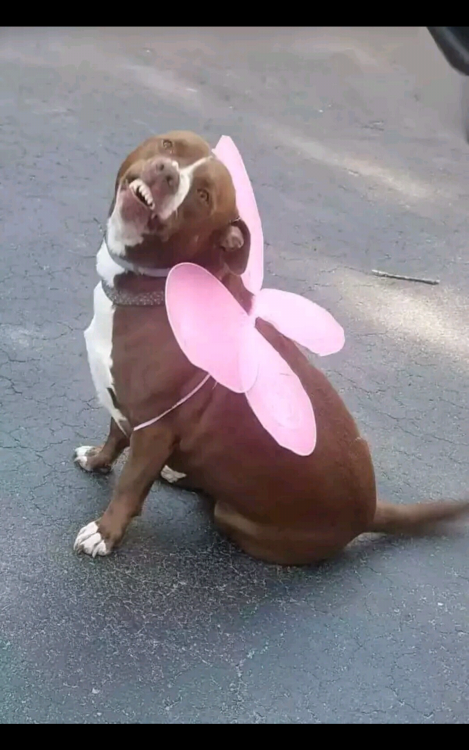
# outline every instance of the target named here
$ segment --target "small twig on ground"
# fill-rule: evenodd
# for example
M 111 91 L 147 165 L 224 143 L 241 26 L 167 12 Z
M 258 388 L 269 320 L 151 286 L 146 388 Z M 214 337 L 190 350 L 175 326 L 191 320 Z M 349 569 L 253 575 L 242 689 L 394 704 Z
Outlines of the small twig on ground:
M 439 280 L 433 279 L 414 277 L 404 275 L 400 275 L 372 269 L 372 274 L 376 275 L 376 276 L 407 281 L 427 284 L 432 285 L 437 285 L 441 282 Z

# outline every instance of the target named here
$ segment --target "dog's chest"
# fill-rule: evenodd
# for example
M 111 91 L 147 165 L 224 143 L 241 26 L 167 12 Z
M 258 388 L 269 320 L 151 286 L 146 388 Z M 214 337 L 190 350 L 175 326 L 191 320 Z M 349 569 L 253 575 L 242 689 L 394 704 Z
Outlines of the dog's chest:
M 114 386 L 112 370 L 113 327 L 115 307 L 105 294 L 100 282 L 94 290 L 94 315 L 91 323 L 84 333 L 90 370 L 98 399 L 107 410 L 118 425 L 125 425 L 125 419 L 123 415 L 116 407 L 113 400 Z

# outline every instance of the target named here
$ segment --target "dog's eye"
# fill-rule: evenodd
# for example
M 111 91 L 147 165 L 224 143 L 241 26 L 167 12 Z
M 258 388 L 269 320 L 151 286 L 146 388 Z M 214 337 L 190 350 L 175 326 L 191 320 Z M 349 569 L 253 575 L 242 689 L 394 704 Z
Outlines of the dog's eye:
M 173 142 L 167 139 L 164 139 L 162 143 L 163 148 L 166 150 L 171 150 L 173 146 Z
M 197 191 L 199 197 L 203 202 L 208 203 L 209 199 L 209 194 L 207 190 L 202 188 Z

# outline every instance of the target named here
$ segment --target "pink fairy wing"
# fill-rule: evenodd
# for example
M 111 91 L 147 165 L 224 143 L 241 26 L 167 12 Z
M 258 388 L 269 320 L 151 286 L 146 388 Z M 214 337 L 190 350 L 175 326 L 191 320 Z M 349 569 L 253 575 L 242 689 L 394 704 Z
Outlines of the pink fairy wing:
M 222 161 L 229 171 L 235 186 L 237 206 L 240 216 L 247 225 L 251 235 L 251 245 L 248 263 L 245 271 L 242 276 L 243 282 L 246 287 L 252 294 L 256 294 L 262 288 L 264 268 L 264 243 L 262 226 L 252 186 L 242 158 L 237 148 L 231 138 L 227 136 L 222 136 L 214 150 L 215 155 Z
M 180 347 L 191 363 L 207 372 L 219 383 L 235 392 L 242 393 L 252 386 L 257 374 L 257 352 L 250 341 L 255 332 L 254 319 L 250 318 L 226 288 L 210 273 L 201 267 L 191 263 L 181 263 L 171 269 L 166 282 L 166 303 L 168 318 L 175 337 Z
M 316 424 L 312 404 L 299 379 L 286 362 L 258 331 L 254 330 L 256 335 L 255 344 L 259 359 L 259 368 L 254 385 L 247 391 L 246 396 L 250 406 L 262 425 L 279 444 L 297 454 L 303 456 L 311 454 L 316 444 Z
M 274 289 L 262 289 L 256 298 L 254 316 L 260 317 L 275 326 L 280 332 L 318 355 L 323 356 L 335 353 L 341 350 L 344 344 L 344 333 L 343 329 L 330 313 L 320 306 L 301 296 L 295 294 Z

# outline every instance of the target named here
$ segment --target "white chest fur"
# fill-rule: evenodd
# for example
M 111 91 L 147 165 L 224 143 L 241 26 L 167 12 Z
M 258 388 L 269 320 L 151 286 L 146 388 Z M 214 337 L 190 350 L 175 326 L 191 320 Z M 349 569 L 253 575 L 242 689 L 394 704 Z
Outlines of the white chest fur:
M 100 402 L 107 410 L 119 426 L 126 423 L 121 412 L 115 407 L 109 391 L 114 385 L 111 372 L 112 364 L 112 344 L 113 322 L 115 307 L 105 294 L 100 283 L 94 289 L 94 316 L 84 334 L 90 369 L 97 396 Z M 113 262 L 108 253 L 104 241 L 98 253 L 97 265 L 98 271 L 108 284 L 113 285 L 116 273 L 121 273 L 122 269 Z

